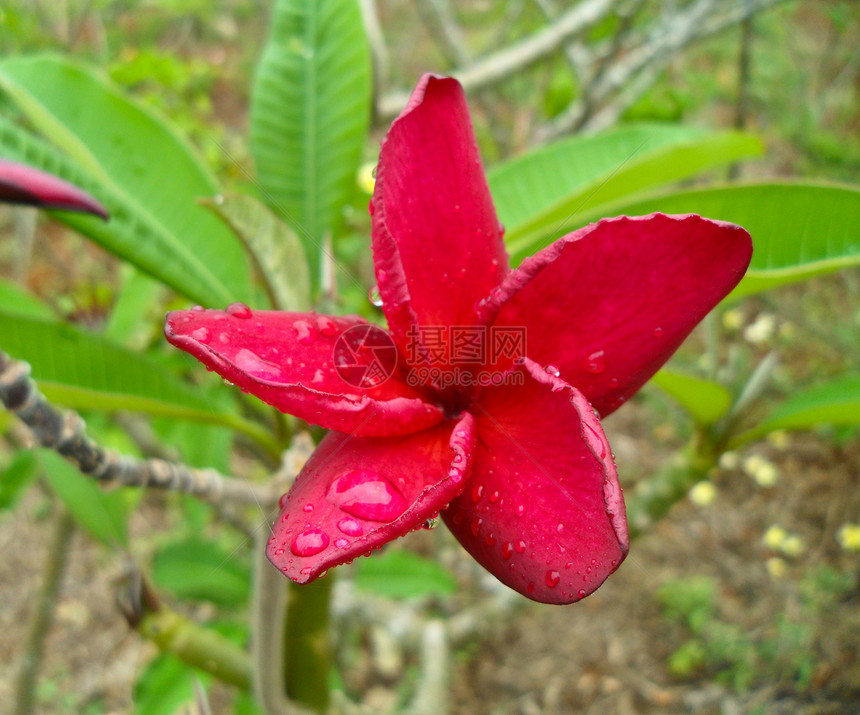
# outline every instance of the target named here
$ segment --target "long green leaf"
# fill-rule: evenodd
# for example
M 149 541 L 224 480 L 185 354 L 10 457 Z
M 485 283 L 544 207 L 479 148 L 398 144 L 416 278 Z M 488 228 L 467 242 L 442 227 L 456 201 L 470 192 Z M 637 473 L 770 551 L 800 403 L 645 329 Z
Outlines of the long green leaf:
M 736 132 L 709 132 L 692 127 L 646 124 L 620 128 L 595 135 L 566 139 L 536 150 L 493 169 L 488 178 L 502 223 L 506 228 L 506 239 L 510 251 L 518 256 L 531 254 L 533 243 L 572 230 L 569 217 L 638 192 L 689 177 L 706 169 L 760 154 L 763 146 L 757 137 Z
M 72 181 L 85 177 L 82 186 L 101 199 L 113 216 L 107 225 L 89 217 L 63 215 L 63 219 L 81 232 L 189 297 L 214 305 L 250 298 L 250 281 L 247 261 L 236 238 L 218 221 L 195 203 L 196 198 L 217 194 L 217 184 L 190 147 L 164 118 L 128 99 L 89 68 L 53 55 L 0 60 L 0 90 L 4 91 L 31 123 L 70 158 L 59 175 Z M 7 127 L 3 133 L 3 149 L 48 171 L 58 161 L 43 149 L 36 151 Z M 81 176 L 67 176 L 75 166 Z
M 810 429 L 823 424 L 840 425 L 860 425 L 860 377 L 853 375 L 846 375 L 821 384 L 799 390 L 785 400 L 753 428 L 737 436 L 732 442 L 731 448 L 744 444 L 779 429 Z
M 250 570 L 243 555 L 226 549 L 216 543 L 200 537 L 191 537 L 185 540 L 168 544 L 155 555 L 152 574 L 155 583 L 182 598 L 203 599 L 225 606 L 238 606 L 246 601 L 250 592 Z
M 659 211 L 667 213 L 697 213 L 711 218 L 734 222 L 746 228 L 753 235 L 754 251 L 749 271 L 730 297 L 739 297 L 810 278 L 860 263 L 860 188 L 816 183 L 760 183 L 663 193 L 636 202 L 614 204 L 606 215 L 626 214 L 639 215 Z M 598 219 L 600 215 L 584 213 L 575 217 L 579 225 Z
M 171 376 L 164 367 L 153 361 L 93 334 L 82 331 L 66 324 L 13 314 L 0 306 L 0 348 L 12 355 L 29 362 L 40 389 L 49 399 L 73 408 L 140 411 L 153 415 L 228 426 L 241 430 L 268 444 L 270 438 L 260 427 L 241 418 L 222 403 L 209 400 L 201 391 L 195 390 Z
M 310 308 L 310 279 L 308 265 L 303 245 L 294 231 L 264 204 L 251 196 L 235 195 L 216 201 L 204 201 L 203 205 L 215 213 L 240 238 L 259 273 L 273 308 L 288 311 L 304 311 Z
M 2 311 L 51 321 L 54 317 L 52 309 L 35 296 L 25 291 L 13 283 L 0 279 L 0 304 Z
M 708 426 L 715 423 L 726 413 L 731 405 L 732 397 L 728 390 L 718 383 L 664 368 L 654 375 L 651 382 L 674 399 L 686 410 L 697 423 Z
M 384 553 L 356 564 L 355 581 L 358 588 L 386 596 L 405 598 L 432 595 L 445 595 L 455 592 L 457 587 L 456 580 L 449 570 L 435 562 L 408 551 L 389 549 Z
M 371 87 L 370 53 L 357 0 L 276 0 L 271 33 L 258 66 L 253 85 L 251 109 L 251 146 L 264 201 L 286 219 L 304 242 L 314 281 L 318 280 L 319 256 L 325 235 L 337 229 L 343 207 L 350 194 L 363 147 L 370 115 Z
M 55 452 L 45 449 L 38 451 L 46 478 L 53 490 L 64 503 L 78 524 L 106 546 L 128 546 L 127 520 L 130 508 L 127 492 L 123 490 L 103 491 L 93 479 L 82 475 L 77 469 Z

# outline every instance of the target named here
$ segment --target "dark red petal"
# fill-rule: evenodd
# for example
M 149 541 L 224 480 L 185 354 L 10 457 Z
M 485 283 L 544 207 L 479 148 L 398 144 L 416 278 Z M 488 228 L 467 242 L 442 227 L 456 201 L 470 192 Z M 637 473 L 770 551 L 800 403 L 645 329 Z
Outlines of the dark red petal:
M 423 326 L 475 325 L 475 304 L 497 286 L 509 270 L 501 230 L 489 192 L 462 88 L 456 80 L 424 75 L 403 113 L 395 120 L 382 144 L 371 205 L 374 260 L 379 290 L 388 324 L 404 355 L 409 356 L 409 332 L 416 324 Z
M 52 175 L 30 166 L 6 160 L 0 159 L 0 201 L 35 206 L 48 209 L 57 209 L 95 214 L 104 219 L 108 218 L 108 212 L 95 198 L 71 184 Z
M 283 500 L 281 512 L 273 527 L 267 550 L 270 561 L 293 581 L 303 583 L 313 580 L 327 569 L 368 553 L 420 526 L 446 506 L 463 488 L 467 480 L 474 448 L 474 426 L 472 417 L 466 414 L 459 421 L 451 420 L 419 433 L 400 437 L 364 438 L 333 432 L 325 437 L 300 474 L 291 490 Z
M 749 263 L 753 247 L 748 233 L 739 226 L 694 215 L 656 215 L 606 219 L 569 234 L 522 263 L 481 306 L 482 319 L 497 326 L 527 326 L 527 355 L 542 364 L 556 366 L 564 380 L 580 389 L 602 416 L 606 416 L 640 388 L 674 352 L 700 320 L 738 284 Z
M 574 602 L 593 592 L 625 558 L 629 544 L 623 498 L 607 440 L 590 405 L 579 391 L 548 373 L 528 359 L 516 374 L 522 378 L 521 386 L 508 385 L 485 389 L 473 409 L 478 440 L 471 477 L 465 490 L 442 515 L 446 523 L 468 552 L 503 583 L 535 601 L 557 604 Z
M 165 326 L 166 337 L 173 344 L 189 353 L 226 379 L 278 409 L 320 426 L 366 435 L 404 434 L 424 429 L 441 421 L 443 416 L 439 408 L 426 402 L 402 380 L 402 367 L 393 343 L 385 331 L 356 316 L 338 317 L 271 311 L 253 311 L 241 304 L 235 304 L 225 311 L 209 310 L 176 311 L 168 314 Z

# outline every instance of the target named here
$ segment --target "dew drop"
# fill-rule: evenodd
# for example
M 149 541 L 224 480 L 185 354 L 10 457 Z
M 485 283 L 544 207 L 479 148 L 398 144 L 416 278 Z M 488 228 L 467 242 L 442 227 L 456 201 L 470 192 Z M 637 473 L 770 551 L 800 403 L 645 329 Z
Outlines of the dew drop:
M 311 381 L 311 383 L 315 385 L 321 385 L 324 381 L 324 371 L 321 369 L 317 369 Z
M 199 327 L 191 332 L 190 335 L 191 337 L 201 343 L 206 344 L 211 340 L 211 334 L 208 328 L 204 327 Z
M 350 518 L 342 518 L 336 525 L 341 532 L 350 536 L 363 536 L 363 528 L 357 520 Z
M 296 332 L 296 337 L 299 343 L 308 344 L 313 343 L 316 338 L 316 332 L 309 322 L 305 320 L 298 320 L 293 323 L 293 327 Z
M 314 505 L 311 503 L 307 503 L 302 507 L 303 511 L 309 513 L 314 511 Z
M 239 302 L 234 302 L 228 306 L 226 310 L 227 314 L 233 317 L 241 319 L 248 319 L 252 317 L 252 311 L 246 304 Z
M 438 514 L 429 518 L 422 524 L 422 528 L 427 530 L 431 530 L 436 528 L 439 524 L 441 520 Z
M 492 547 L 496 544 L 497 540 L 494 534 L 490 533 L 485 537 L 485 541 L 487 545 Z
M 564 528 L 564 524 L 559 522 L 556 529 L 558 533 L 561 533 L 562 532 Z
M 510 558 L 514 551 L 513 544 L 509 541 L 507 541 L 502 544 L 501 551 L 502 558 L 506 560 Z
M 196 305 L 191 308 L 191 311 L 196 312 L 200 312 L 204 311 L 204 309 L 202 305 Z
M 364 470 L 352 470 L 342 474 L 332 481 L 326 494 L 327 500 L 347 513 L 358 518 L 382 522 L 391 522 L 402 514 L 407 506 L 406 500 L 395 486 L 386 478 L 375 472 Z
M 526 548 L 526 544 L 524 540 L 519 540 L 514 544 L 514 548 L 517 553 L 524 553 Z
M 378 286 L 373 286 L 370 290 L 368 296 L 371 303 L 376 307 L 380 307 L 384 304 L 379 291 Z
M 606 369 L 605 350 L 599 350 L 592 353 L 586 358 L 585 367 L 587 371 L 593 374 L 602 374 Z
M 337 325 L 332 319 L 326 316 L 319 316 L 316 321 L 317 329 L 322 335 L 331 336 L 337 332 Z
M 525 507 L 523 504 L 519 504 L 516 508 L 516 512 L 517 516 L 521 516 L 523 515 L 525 511 Z
M 312 571 L 311 567 L 305 567 L 300 570 L 301 575 L 309 575 Z
M 489 495 L 489 499 L 490 503 L 497 503 L 500 497 L 500 493 L 497 489 L 496 491 L 494 491 Z
M 559 572 L 554 570 L 548 570 L 546 574 L 545 580 L 548 587 L 553 588 L 557 586 L 560 582 L 561 578 Z
M 280 367 L 274 363 L 263 359 L 252 351 L 246 348 L 242 348 L 235 354 L 234 361 L 237 367 L 243 372 L 257 379 L 276 381 L 283 377 L 283 373 Z
M 549 364 L 544 367 L 544 371 L 553 376 L 558 377 L 560 376 L 560 371 L 558 367 L 552 364 Z
M 535 586 L 533 582 L 529 582 L 527 585 L 527 592 L 530 594 L 534 592 L 535 588 Z
M 284 509 L 289 500 L 288 497 L 289 497 L 289 493 L 285 493 L 280 497 L 279 502 L 279 509 Z
M 325 549 L 329 543 L 329 537 L 320 528 L 312 527 L 296 535 L 291 545 L 291 550 L 296 556 L 305 557 L 316 555 Z
M 279 556 L 283 554 L 285 551 L 285 549 L 280 547 L 276 549 L 275 548 L 274 554 L 275 556 Z
M 476 485 L 472 491 L 471 498 L 473 503 L 477 504 L 481 500 L 484 490 L 484 485 Z
M 664 331 L 662 327 L 655 327 L 652 332 L 654 337 L 657 338 L 662 337 Z
M 340 549 L 344 549 L 348 547 L 350 543 L 348 539 L 341 537 L 334 540 L 334 546 Z
M 471 527 L 471 532 L 473 536 L 477 537 L 480 531 L 481 527 L 483 523 L 483 520 L 479 518 L 472 520 Z
M 227 344 L 231 341 L 230 340 L 229 336 L 225 333 L 221 333 L 220 335 L 219 333 L 218 339 L 219 343 L 223 344 Z
M 584 589 L 580 589 L 577 594 L 580 599 L 584 598 L 586 595 L 586 593 Z

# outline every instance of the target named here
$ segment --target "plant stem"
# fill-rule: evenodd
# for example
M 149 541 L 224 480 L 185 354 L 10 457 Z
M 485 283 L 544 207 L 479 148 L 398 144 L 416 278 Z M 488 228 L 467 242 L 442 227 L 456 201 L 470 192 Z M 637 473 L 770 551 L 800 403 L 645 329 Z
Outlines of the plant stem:
M 289 698 L 321 713 L 327 708 L 329 699 L 329 676 L 331 665 L 331 652 L 328 627 L 330 597 L 334 578 L 330 575 L 306 585 L 289 584 L 286 626 L 284 635 L 285 641 L 284 645 L 287 691 Z
M 46 638 L 52 623 L 54 610 L 68 560 L 68 554 L 75 527 L 74 519 L 63 506 L 55 518 L 54 526 L 45 560 L 41 590 L 36 598 L 35 610 L 32 615 L 15 689 L 15 706 L 14 715 L 28 715 L 35 712 L 36 686 L 43 658 Z
M 250 655 L 243 649 L 216 631 L 204 627 L 165 607 L 161 606 L 158 610 L 147 613 L 137 626 L 139 632 L 145 637 L 153 641 L 161 650 L 172 654 L 184 662 L 211 674 L 220 680 L 248 691 L 252 689 L 252 663 Z
M 683 451 L 662 470 L 646 480 L 639 483 L 626 498 L 629 530 L 631 539 L 642 535 L 656 522 L 665 516 L 672 506 L 683 498 L 692 486 L 706 477 L 712 468 L 716 466 L 719 456 L 719 451 L 709 433 L 699 430 Z

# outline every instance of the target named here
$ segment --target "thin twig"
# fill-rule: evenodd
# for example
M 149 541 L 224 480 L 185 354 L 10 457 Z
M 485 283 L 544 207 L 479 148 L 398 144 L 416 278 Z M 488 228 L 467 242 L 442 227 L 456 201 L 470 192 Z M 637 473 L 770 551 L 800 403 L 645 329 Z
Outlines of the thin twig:
M 29 427 L 37 444 L 54 450 L 71 462 L 84 474 L 92 477 L 104 484 L 156 488 L 189 493 L 211 502 L 228 501 L 273 506 L 280 495 L 270 486 L 262 487 L 225 476 L 213 469 L 198 469 L 159 459 L 135 459 L 102 447 L 86 434 L 84 421 L 78 414 L 70 410 L 62 411 L 50 404 L 40 392 L 30 376 L 30 365 L 12 358 L 0 349 L 0 402 Z
M 451 66 L 462 66 L 471 62 L 471 56 L 466 39 L 454 16 L 450 3 L 446 0 L 414 0 L 416 8 L 423 22 L 442 54 Z
M 29 715 L 35 712 L 36 698 L 36 687 L 44 653 L 46 639 L 52 623 L 54 611 L 68 560 L 68 554 L 75 526 L 75 521 L 63 505 L 56 516 L 45 560 L 41 589 L 35 600 L 34 610 L 31 617 L 15 689 L 15 706 L 14 715 Z

